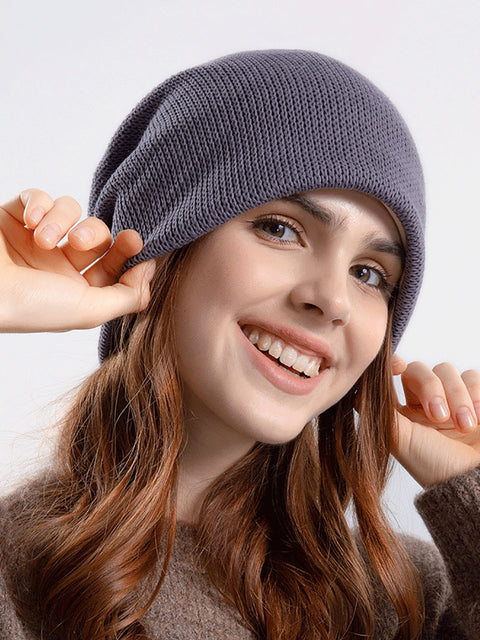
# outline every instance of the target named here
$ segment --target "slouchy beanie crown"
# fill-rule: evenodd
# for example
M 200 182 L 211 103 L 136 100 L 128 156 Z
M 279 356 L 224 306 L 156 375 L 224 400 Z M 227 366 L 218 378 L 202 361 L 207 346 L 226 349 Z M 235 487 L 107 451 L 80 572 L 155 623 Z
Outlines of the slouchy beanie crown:
M 404 228 L 407 246 L 403 281 L 396 299 L 393 322 L 392 349 L 396 348 L 414 308 L 423 276 L 424 258 L 425 201 L 423 174 L 415 145 L 403 119 L 387 97 L 359 72 L 336 60 L 311 50 L 263 50 L 235 53 L 180 72 L 163 82 L 141 100 L 117 130 L 94 174 L 89 203 L 89 213 L 100 218 L 110 227 L 113 238 L 123 229 L 137 229 L 145 243 L 141 252 L 126 262 L 123 270 L 182 246 L 248 210 L 275 199 L 305 191 L 322 188 L 358 189 L 380 200 L 394 212 Z M 100 363 L 115 350 L 118 318 L 102 325 L 98 350 Z

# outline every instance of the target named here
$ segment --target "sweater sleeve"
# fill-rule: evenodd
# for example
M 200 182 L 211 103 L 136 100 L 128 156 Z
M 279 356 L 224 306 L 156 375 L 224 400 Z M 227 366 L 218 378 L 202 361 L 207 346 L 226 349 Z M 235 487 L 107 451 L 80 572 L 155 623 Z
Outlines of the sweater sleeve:
M 0 572 L 0 638 L 11 640 L 28 640 L 23 627 L 17 615 L 12 601 L 3 575 Z
M 445 571 L 448 582 L 443 606 L 428 637 L 437 640 L 463 639 L 476 640 L 480 637 L 480 465 L 474 469 L 426 489 L 416 496 L 414 504 L 426 525 L 439 552 L 440 570 Z
M 12 552 L 12 542 L 10 532 L 10 519 L 8 511 L 8 498 L 2 497 L 0 500 L 0 638 L 7 640 L 31 640 L 31 637 L 25 629 L 17 614 L 10 592 L 8 585 L 8 577 L 15 565 L 16 554 Z M 14 561 L 9 561 L 12 556 Z

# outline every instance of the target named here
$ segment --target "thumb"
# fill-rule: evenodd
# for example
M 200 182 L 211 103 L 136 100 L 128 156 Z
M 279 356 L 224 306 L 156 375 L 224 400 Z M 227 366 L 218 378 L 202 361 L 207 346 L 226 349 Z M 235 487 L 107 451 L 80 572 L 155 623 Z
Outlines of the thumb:
M 392 374 L 395 376 L 400 374 L 404 372 L 407 367 L 407 362 L 396 353 L 392 356 L 391 360 Z
M 154 258 L 150 260 L 140 263 L 136 265 L 124 273 L 119 279 L 119 283 L 125 285 L 133 290 L 133 297 L 132 301 L 133 307 L 130 312 L 139 312 L 146 308 L 150 300 L 151 294 L 149 285 L 155 273 L 156 267 L 156 262 Z

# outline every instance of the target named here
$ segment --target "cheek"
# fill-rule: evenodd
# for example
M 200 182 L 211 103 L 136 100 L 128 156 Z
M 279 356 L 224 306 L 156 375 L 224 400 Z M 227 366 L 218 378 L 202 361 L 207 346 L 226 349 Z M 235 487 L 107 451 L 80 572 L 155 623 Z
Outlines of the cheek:
M 185 313 L 196 314 L 199 321 L 206 316 L 216 317 L 218 322 L 220 312 L 232 315 L 242 311 L 245 307 L 253 304 L 271 294 L 274 283 L 279 283 L 278 270 L 273 261 L 265 260 L 260 247 L 256 247 L 229 233 L 220 228 L 202 247 L 193 260 L 188 275 L 179 292 L 179 301 Z
M 352 357 L 355 361 L 355 368 L 359 376 L 376 357 L 382 346 L 386 332 L 388 320 L 388 309 L 385 303 L 379 301 L 374 304 L 365 306 L 355 320 L 355 325 L 351 334 L 351 349 Z
M 190 366 L 198 360 L 203 360 L 206 354 L 212 356 L 219 347 L 218 342 L 223 334 L 224 323 L 229 322 L 246 296 L 245 290 L 251 291 L 250 275 L 243 270 L 248 264 L 235 248 L 218 242 L 214 238 L 204 241 L 192 258 L 189 268 L 179 287 L 175 312 L 175 322 L 179 362 L 188 360 Z

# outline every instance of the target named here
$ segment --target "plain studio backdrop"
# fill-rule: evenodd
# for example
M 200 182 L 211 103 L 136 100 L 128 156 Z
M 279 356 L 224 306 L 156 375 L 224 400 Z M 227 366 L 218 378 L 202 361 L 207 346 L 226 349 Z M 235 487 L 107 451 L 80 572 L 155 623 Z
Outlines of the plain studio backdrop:
M 55 197 L 70 195 L 80 202 L 85 217 L 92 174 L 118 124 L 145 94 L 175 72 L 236 51 L 274 48 L 311 49 L 333 56 L 361 71 L 392 99 L 409 125 L 423 162 L 427 187 L 427 264 L 423 288 L 416 309 L 397 352 L 408 361 L 421 360 L 431 366 L 449 360 L 460 370 L 480 368 L 479 329 L 480 301 L 478 284 L 480 220 L 479 202 L 480 82 L 480 2 L 467 0 L 452 3 L 445 0 L 364 1 L 298 0 L 208 0 L 136 0 L 85 0 L 81 2 L 0 0 L 1 153 L 0 158 L 0 203 L 28 187 L 39 187 Z M 82 380 L 97 368 L 98 329 L 61 333 L 0 335 L 1 368 L 0 492 L 4 492 L 40 467 L 52 444 L 52 425 L 61 411 L 50 403 Z M 384 499 L 394 527 L 428 539 L 429 535 L 413 504 L 413 497 L 422 489 L 397 462 Z

